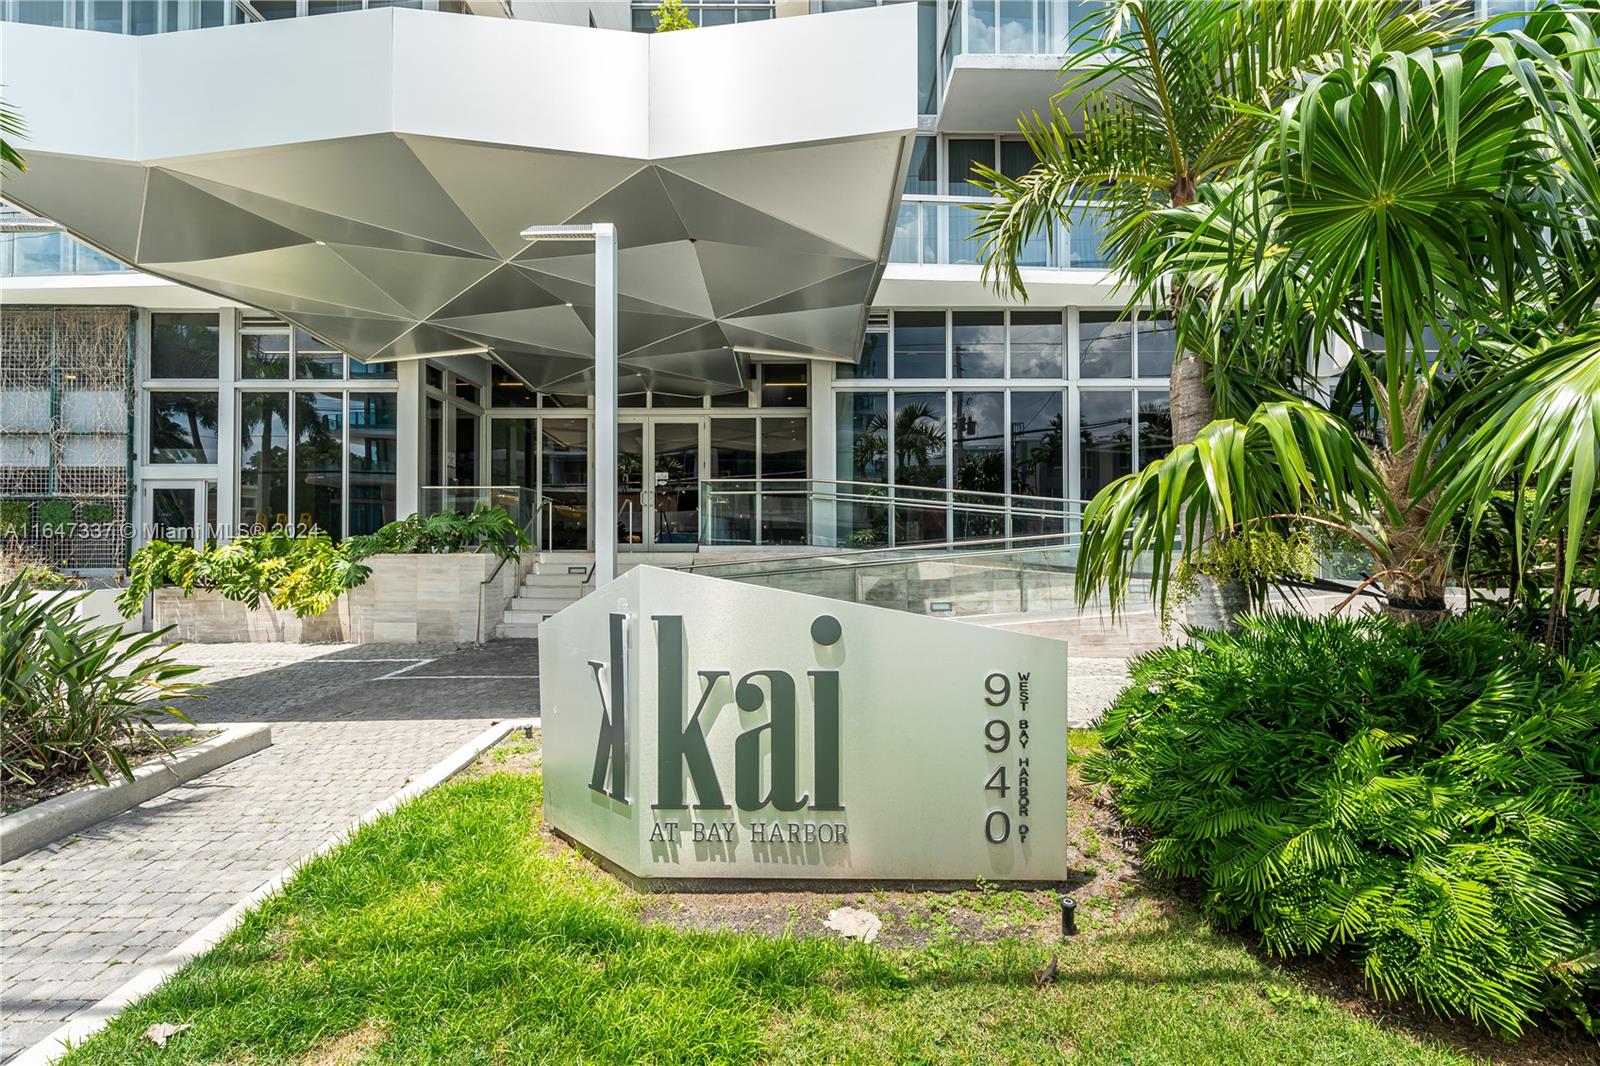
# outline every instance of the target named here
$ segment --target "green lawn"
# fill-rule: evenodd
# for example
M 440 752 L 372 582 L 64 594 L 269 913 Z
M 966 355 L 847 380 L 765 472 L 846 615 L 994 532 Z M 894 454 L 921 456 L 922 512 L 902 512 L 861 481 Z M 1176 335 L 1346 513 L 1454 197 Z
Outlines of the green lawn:
M 419 1062 L 673 1062 L 1292 1063 L 1463 1062 L 1457 1054 L 1376 1027 L 1305 991 L 1205 924 L 1186 906 L 1138 890 L 1115 917 L 1086 907 L 1085 936 L 1060 945 L 1015 939 L 975 944 L 947 936 L 922 949 L 862 947 L 827 939 L 688 932 L 638 917 L 646 899 L 614 884 L 580 859 L 543 843 L 538 820 L 541 780 L 536 774 L 497 772 L 445 786 L 363 830 L 347 846 L 313 863 L 228 939 L 71 1055 L 69 1063 L 206 1062 L 290 1063 Z M 161 1050 L 140 1037 L 156 1022 L 193 1023 Z M 1038 990 L 1031 974 L 1059 950 L 1061 982 Z

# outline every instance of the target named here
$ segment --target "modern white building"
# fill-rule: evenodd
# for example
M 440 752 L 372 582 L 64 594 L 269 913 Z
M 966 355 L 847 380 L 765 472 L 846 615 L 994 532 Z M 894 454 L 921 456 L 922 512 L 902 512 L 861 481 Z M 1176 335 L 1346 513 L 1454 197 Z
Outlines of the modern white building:
M 363 534 L 396 517 L 493 498 L 513 509 L 546 550 L 590 554 L 604 537 L 626 552 L 729 554 L 992 539 L 1064 531 L 1079 500 L 1166 449 L 1171 336 L 1152 315 L 1128 323 L 1103 271 L 1098 228 L 1087 223 L 1037 243 L 1025 303 L 1001 299 L 982 281 L 971 231 L 975 161 L 1018 175 L 1033 162 L 1015 116 L 1044 106 L 1058 86 L 1066 40 L 1093 0 L 722 0 L 688 5 L 698 30 L 652 35 L 649 3 L 473 0 L 0 0 L 5 100 L 25 118 L 27 173 L 7 176 L 0 253 L 0 528 L 69 567 L 114 571 L 141 540 L 279 526 Z M 620 406 L 614 429 L 595 416 L 595 256 L 592 242 L 523 240 L 527 226 L 614 222 L 621 251 L 617 325 Z M 603 437 L 617 450 L 616 528 L 597 528 L 595 463 Z

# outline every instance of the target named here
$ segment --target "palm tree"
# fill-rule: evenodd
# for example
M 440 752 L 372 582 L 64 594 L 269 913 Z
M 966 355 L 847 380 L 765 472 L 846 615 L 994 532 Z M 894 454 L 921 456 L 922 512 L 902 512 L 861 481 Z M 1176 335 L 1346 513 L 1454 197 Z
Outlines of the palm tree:
M 1195 202 L 1157 212 L 1140 247 L 1129 252 L 1143 292 L 1157 291 L 1163 277 L 1181 277 L 1179 343 L 1205 352 L 1217 373 L 1269 374 L 1293 394 L 1236 419 L 1216 420 L 1158 463 L 1105 489 L 1086 514 L 1080 593 L 1126 590 L 1128 552 L 1156 548 L 1158 585 L 1170 579 L 1172 537 L 1182 530 L 1191 561 L 1215 541 L 1253 527 L 1303 523 L 1332 527 L 1366 548 L 1392 608 L 1438 610 L 1452 566 L 1451 519 L 1461 512 L 1474 524 L 1513 477 L 1526 489 L 1513 511 L 1519 541 L 1559 526 L 1563 540 L 1556 591 L 1567 588 L 1585 537 L 1600 524 L 1593 493 L 1600 456 L 1600 250 L 1592 236 L 1600 211 L 1595 149 L 1598 117 L 1592 17 L 1551 10 L 1530 17 L 1525 33 L 1480 33 L 1450 52 L 1377 52 L 1313 74 L 1271 117 L 1235 178 L 1201 188 Z M 1329 338 L 1346 352 L 1329 374 Z
M 975 225 L 986 277 L 1001 293 L 1027 296 L 1019 262 L 1041 230 L 1053 242 L 1057 221 L 1069 227 L 1095 210 L 1106 219 L 1108 262 L 1126 279 L 1132 257 L 1149 239 L 1152 220 L 1161 209 L 1191 205 L 1201 185 L 1227 178 L 1246 164 L 1271 116 L 1268 111 L 1293 88 L 1301 71 L 1332 66 L 1351 47 L 1375 42 L 1400 51 L 1442 44 L 1460 27 L 1406 0 L 1329 3 L 1318 0 L 1113 0 L 1092 11 L 1077 27 L 1060 91 L 1045 115 L 1023 115 L 1018 123 L 1038 162 L 1016 180 L 979 163 L 974 181 L 996 197 Z M 1181 349 L 1171 372 L 1170 398 L 1175 441 L 1190 442 L 1214 414 L 1206 364 L 1195 351 Z M 1228 106 L 1236 100 L 1255 109 Z
M 1159 211 L 1190 206 L 1202 186 L 1230 177 L 1248 164 L 1273 107 L 1291 91 L 1304 71 L 1331 68 L 1354 47 L 1379 45 L 1406 51 L 1449 40 L 1461 27 L 1405 0 L 1333 3 L 1316 0 L 1114 0 L 1091 12 L 1076 30 L 1061 89 L 1046 115 L 1031 114 L 1018 120 L 1038 162 L 1018 180 L 979 164 L 976 182 L 995 197 L 973 230 L 980 238 L 985 277 L 1001 292 L 1026 296 L 1019 260 L 1041 229 L 1053 243 L 1057 221 L 1068 228 L 1094 210 L 1105 220 L 1107 260 L 1122 282 L 1136 282 L 1130 310 L 1151 292 L 1138 273 Z M 1197 349 L 1180 344 L 1169 378 L 1172 442 L 1189 443 L 1217 415 L 1212 370 Z M 1227 627 L 1246 605 L 1243 586 L 1225 581 L 1197 599 L 1198 618 Z M 1172 281 L 1172 292 L 1185 291 L 1181 275 Z M 1173 300 L 1174 317 L 1182 313 L 1183 301 Z

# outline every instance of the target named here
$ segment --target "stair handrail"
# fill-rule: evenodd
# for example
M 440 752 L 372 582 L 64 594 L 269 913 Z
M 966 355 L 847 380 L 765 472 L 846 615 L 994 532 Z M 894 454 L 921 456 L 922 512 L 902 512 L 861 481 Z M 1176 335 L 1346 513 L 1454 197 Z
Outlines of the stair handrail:
M 555 500 L 542 494 L 532 517 L 519 529 L 534 543 L 536 551 L 545 550 L 538 545 L 538 524 L 540 515 L 549 507 L 551 516 L 550 524 L 552 538 Z M 496 580 L 501 570 L 511 557 L 502 555 L 489 575 L 479 583 L 477 595 L 476 634 L 475 643 L 483 643 L 483 601 L 485 588 Z

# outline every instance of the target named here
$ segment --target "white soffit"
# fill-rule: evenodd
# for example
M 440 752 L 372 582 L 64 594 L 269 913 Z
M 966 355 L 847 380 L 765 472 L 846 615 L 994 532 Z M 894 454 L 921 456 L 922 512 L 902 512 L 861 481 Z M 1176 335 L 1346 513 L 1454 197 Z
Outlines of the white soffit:
M 654 36 L 393 8 L 137 38 L 8 23 L 0 45 L 9 101 L 28 121 L 27 170 L 7 182 L 6 197 L 152 274 L 278 313 L 365 360 L 485 346 L 536 387 L 582 386 L 592 370 L 593 255 L 585 243 L 523 243 L 527 225 L 613 221 L 620 231 L 620 340 L 625 386 L 694 380 L 707 390 L 743 384 L 747 371 L 735 348 L 854 360 L 867 301 L 878 280 L 899 197 L 898 177 L 916 125 L 914 9 L 896 6 Z

